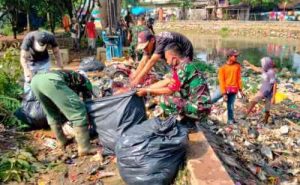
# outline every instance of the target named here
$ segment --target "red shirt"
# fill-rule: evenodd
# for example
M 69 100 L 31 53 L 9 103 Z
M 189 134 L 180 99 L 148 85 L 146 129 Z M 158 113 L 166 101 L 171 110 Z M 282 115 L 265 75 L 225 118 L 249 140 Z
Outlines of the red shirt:
M 87 22 L 86 25 L 87 37 L 90 38 L 96 38 L 96 31 L 95 24 L 92 22 Z
M 173 83 L 169 84 L 168 88 L 172 91 L 174 92 L 179 91 L 180 91 L 181 84 L 177 71 L 178 70 L 174 67 L 173 66 L 172 73 L 172 82 Z

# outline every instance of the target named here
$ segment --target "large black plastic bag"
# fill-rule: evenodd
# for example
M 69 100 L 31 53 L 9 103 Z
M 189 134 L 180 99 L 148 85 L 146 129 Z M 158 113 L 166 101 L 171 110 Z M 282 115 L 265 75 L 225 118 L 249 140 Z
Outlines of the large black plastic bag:
M 116 152 L 118 168 L 123 180 L 129 185 L 166 185 L 171 184 L 176 176 L 178 169 L 184 160 L 185 157 L 188 139 L 187 135 L 188 131 L 186 127 L 176 122 L 176 118 L 172 117 L 163 122 L 157 118 L 148 120 L 138 125 L 134 126 L 124 133 L 122 137 L 118 141 L 116 147 Z
M 102 71 L 104 69 L 105 65 L 99 61 L 94 58 L 96 57 L 86 57 L 82 59 L 80 63 L 79 70 L 86 71 L 84 72 L 93 71 Z
M 117 139 L 121 136 L 123 132 L 130 128 L 134 125 L 138 124 L 146 120 L 146 113 L 145 109 L 144 100 L 136 95 L 136 92 L 131 92 L 124 94 L 120 95 L 101 98 L 93 100 L 86 102 L 87 108 L 88 113 L 90 121 L 96 126 L 96 130 L 99 136 L 99 139 L 102 144 L 104 148 L 103 155 L 109 155 L 114 154 L 114 150 Z
M 36 98 L 31 90 L 25 94 L 22 101 L 21 108 L 20 108 L 15 112 L 15 116 L 20 120 L 26 123 L 30 126 L 34 128 L 43 128 L 48 127 L 46 116 L 44 112 L 43 111 L 42 106 L 38 100 Z

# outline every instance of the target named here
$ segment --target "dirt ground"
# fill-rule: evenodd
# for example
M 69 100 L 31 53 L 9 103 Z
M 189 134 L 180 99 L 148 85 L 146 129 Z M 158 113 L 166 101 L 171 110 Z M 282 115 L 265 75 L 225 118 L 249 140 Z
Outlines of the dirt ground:
M 35 175 L 30 181 L 22 184 L 54 185 L 65 184 L 63 185 L 73 184 L 84 184 L 89 185 L 96 184 L 100 185 L 104 184 L 115 185 L 122 185 L 124 184 L 118 172 L 115 157 L 109 157 L 102 160 L 99 154 L 93 156 L 79 157 L 77 155 L 77 146 L 75 140 L 73 139 L 71 144 L 68 145 L 65 151 L 53 147 L 54 145 L 55 138 L 53 134 L 50 130 L 37 130 L 26 132 L 19 132 L 15 130 L 6 130 L 0 123 L 0 153 L 1 155 L 8 152 L 14 152 L 20 150 L 25 150 L 28 152 L 32 153 L 33 157 L 37 159 L 36 164 L 40 165 L 41 167 Z M 70 50 L 70 64 L 64 68 L 76 70 L 79 65 L 80 59 L 87 56 L 86 51 L 76 52 Z M 92 140 L 93 146 L 99 147 L 99 153 L 101 153 L 101 148 L 96 137 Z M 10 182 L 11 185 L 20 184 L 16 182 Z M 10 38 L 7 37 L 6 40 Z
M 54 185 L 63 184 L 67 185 L 70 184 L 92 184 L 96 184 L 123 185 L 124 183 L 119 174 L 116 165 L 115 157 L 110 157 L 104 158 L 102 162 L 99 153 L 93 156 L 77 157 L 77 148 L 75 140 L 70 145 L 69 144 L 64 152 L 57 148 L 52 149 L 47 141 L 55 138 L 49 130 L 39 130 L 27 132 L 18 132 L 14 130 L 7 130 L 2 128 L 0 132 L 0 154 L 11 151 L 15 151 L 22 148 L 29 152 L 30 151 L 37 160 L 36 164 L 40 165 L 39 172 L 35 174 L 33 178 L 28 182 L 20 184 Z M 97 142 L 97 138 L 92 140 L 93 146 L 97 146 L 100 153 L 101 148 Z M 12 185 L 21 183 L 13 182 L 7 183 Z

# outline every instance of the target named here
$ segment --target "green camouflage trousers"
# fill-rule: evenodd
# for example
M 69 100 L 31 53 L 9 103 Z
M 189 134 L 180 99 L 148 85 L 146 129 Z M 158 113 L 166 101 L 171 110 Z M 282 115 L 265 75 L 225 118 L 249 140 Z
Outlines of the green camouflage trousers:
M 38 101 L 40 102 L 47 117 L 48 125 L 55 124 L 61 124 L 62 117 L 61 113 L 71 122 L 72 122 L 74 126 L 82 126 L 87 125 L 87 114 L 85 106 L 78 95 L 74 91 L 68 87 L 66 82 L 64 81 L 63 77 L 58 74 L 54 73 L 40 73 L 36 75 L 32 78 L 31 86 L 32 90 Z

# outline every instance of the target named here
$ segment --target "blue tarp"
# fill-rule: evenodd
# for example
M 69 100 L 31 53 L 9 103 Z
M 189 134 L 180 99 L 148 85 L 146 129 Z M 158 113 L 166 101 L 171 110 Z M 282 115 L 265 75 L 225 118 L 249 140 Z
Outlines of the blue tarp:
M 145 14 L 152 11 L 152 9 L 143 7 L 136 6 L 138 7 L 134 7 L 131 9 L 131 13 L 134 15 L 138 15 Z

